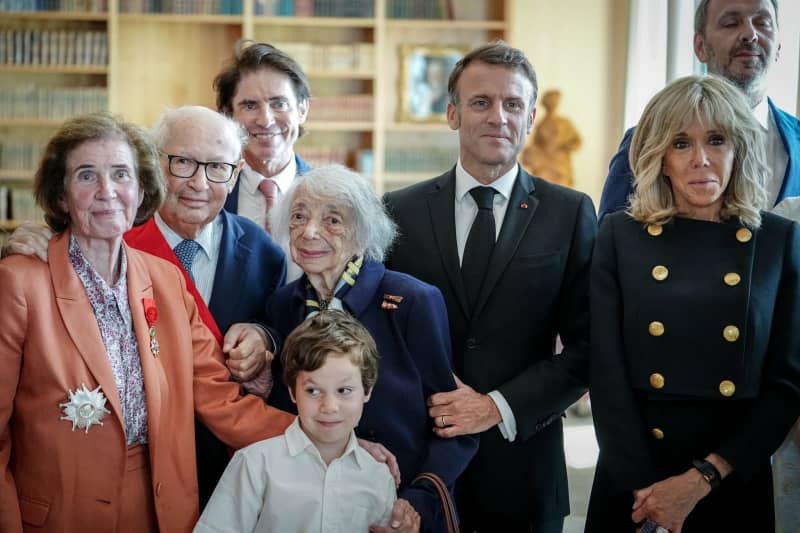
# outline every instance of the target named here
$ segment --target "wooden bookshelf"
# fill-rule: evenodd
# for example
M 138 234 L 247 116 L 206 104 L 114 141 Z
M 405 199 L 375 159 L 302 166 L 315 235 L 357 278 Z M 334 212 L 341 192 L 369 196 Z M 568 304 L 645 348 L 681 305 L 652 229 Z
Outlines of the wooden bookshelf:
M 295 54 L 309 77 L 313 94 L 307 126 L 309 133 L 298 145 L 298 154 L 339 154 L 347 164 L 354 165 L 368 150 L 372 178 L 378 192 L 439 174 L 447 168 L 432 168 L 428 171 L 398 172 L 385 170 L 387 154 L 417 149 L 423 151 L 443 143 L 453 145 L 455 136 L 445 123 L 416 123 L 399 121 L 401 45 L 409 43 L 434 46 L 457 46 L 468 48 L 496 38 L 508 38 L 510 0 L 454 0 L 440 5 L 449 6 L 456 19 L 395 18 L 388 9 L 396 7 L 394 0 L 372 0 L 365 17 L 255 15 L 258 0 L 243 0 L 242 14 L 123 13 L 121 0 L 108 0 L 108 12 L 0 12 L 0 29 L 28 28 L 105 31 L 108 45 L 108 65 L 38 65 L 0 64 L 0 89 L 14 87 L 106 87 L 108 109 L 145 126 L 151 126 L 165 107 L 191 103 L 215 108 L 216 104 L 211 82 L 229 57 L 235 41 L 243 37 L 279 45 L 293 43 L 336 50 L 336 46 L 365 45 L 355 53 L 360 64 L 349 65 L 339 57 L 336 66 L 305 63 Z M 0 144 L 25 139 L 39 146 L 62 120 L 50 118 L 0 118 Z M 327 97 L 371 95 L 370 120 L 322 120 L 319 103 Z M 5 170 L 0 159 L 0 187 L 29 187 L 34 170 Z M 16 227 L 15 221 L 0 222 L 0 230 Z M 318 49 L 307 57 L 319 57 Z M 423 4 L 409 0 L 409 6 Z

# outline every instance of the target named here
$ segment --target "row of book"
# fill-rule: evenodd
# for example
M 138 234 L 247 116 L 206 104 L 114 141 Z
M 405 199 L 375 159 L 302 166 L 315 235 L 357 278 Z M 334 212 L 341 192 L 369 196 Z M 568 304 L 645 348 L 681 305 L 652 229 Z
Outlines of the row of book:
M 374 101 L 373 96 L 368 94 L 362 95 L 349 95 L 316 97 L 312 99 L 309 115 L 310 120 L 315 121 L 345 121 L 349 122 L 372 121 L 373 117 Z
M 43 218 L 43 211 L 36 205 L 31 188 L 15 188 L 4 186 L 0 186 L 0 221 L 6 221 L 13 220 L 21 222 L 24 221 L 41 221 Z
M 0 142 L 0 169 L 7 170 L 29 170 L 35 168 L 38 164 L 44 148 L 43 144 L 26 142 L 13 142 Z
M 387 0 L 387 14 L 388 18 L 409 19 L 487 20 L 487 10 L 490 0 Z
M 306 70 L 356 71 L 368 73 L 374 69 L 374 43 L 328 44 L 314 44 L 307 42 L 273 42 L 272 45 L 285 52 L 293 58 Z
M 120 0 L 120 11 L 124 13 L 160 13 L 218 15 L 241 15 L 243 11 L 243 0 Z
M 254 9 L 254 14 L 265 16 L 298 16 L 341 17 L 370 18 L 374 16 L 375 0 L 255 0 Z
M 103 31 L 21 29 L 0 29 L 0 64 L 29 65 L 92 65 L 105 66 L 108 62 L 108 42 L 107 33 Z
M 56 11 L 79 12 L 106 12 L 108 7 L 108 0 L 0 0 L 0 11 Z
M 53 88 L 38 88 L 34 86 L 22 87 L 0 87 L 0 119 L 58 120 L 68 118 L 75 115 L 88 113 L 107 109 L 108 103 L 108 95 L 106 87 L 75 87 Z
M 407 172 L 431 172 L 432 176 L 436 173 L 451 167 L 458 157 L 457 151 L 441 149 L 432 149 L 428 147 L 408 147 L 406 148 L 390 148 L 386 150 L 384 167 L 387 172 L 394 172 L 398 173 Z

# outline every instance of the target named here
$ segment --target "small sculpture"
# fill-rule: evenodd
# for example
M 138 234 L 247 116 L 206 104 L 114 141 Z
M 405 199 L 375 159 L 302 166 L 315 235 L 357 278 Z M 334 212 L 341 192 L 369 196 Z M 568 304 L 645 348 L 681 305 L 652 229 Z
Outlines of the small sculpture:
M 542 95 L 541 102 L 546 114 L 536 127 L 520 157 L 521 164 L 530 173 L 555 183 L 570 187 L 574 186 L 574 178 L 571 160 L 571 154 L 581 146 L 582 139 L 570 120 L 557 114 L 556 110 L 560 102 L 561 94 L 559 90 L 549 90 Z

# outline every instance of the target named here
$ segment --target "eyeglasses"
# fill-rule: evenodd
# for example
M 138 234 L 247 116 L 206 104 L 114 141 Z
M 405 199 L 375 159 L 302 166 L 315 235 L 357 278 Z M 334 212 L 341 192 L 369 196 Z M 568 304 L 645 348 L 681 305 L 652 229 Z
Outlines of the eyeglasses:
M 204 168 L 206 177 L 208 181 L 216 183 L 226 183 L 232 178 L 237 165 L 224 162 L 207 162 L 199 161 L 183 156 L 166 154 L 162 152 L 168 159 L 169 170 L 172 175 L 179 178 L 192 178 L 201 164 Z

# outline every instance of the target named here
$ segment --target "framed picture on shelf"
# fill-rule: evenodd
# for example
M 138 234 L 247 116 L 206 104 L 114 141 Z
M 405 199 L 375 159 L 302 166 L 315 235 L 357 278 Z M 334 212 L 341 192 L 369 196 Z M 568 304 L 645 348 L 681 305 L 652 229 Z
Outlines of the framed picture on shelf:
M 402 45 L 400 51 L 401 55 L 400 68 L 400 87 L 399 122 L 446 122 L 446 111 L 448 100 L 447 84 L 449 75 L 456 63 L 467 52 L 467 47 L 432 45 Z

